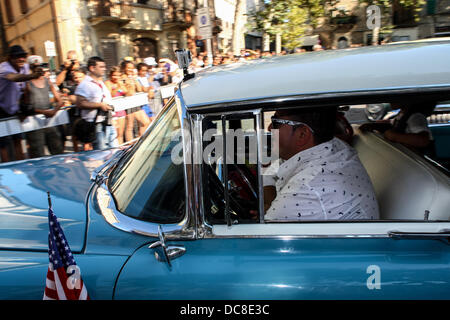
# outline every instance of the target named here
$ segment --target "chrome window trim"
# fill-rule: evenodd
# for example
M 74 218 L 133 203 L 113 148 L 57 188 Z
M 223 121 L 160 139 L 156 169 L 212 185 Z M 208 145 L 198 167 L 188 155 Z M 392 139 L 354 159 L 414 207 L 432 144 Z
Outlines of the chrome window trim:
M 198 238 L 205 238 L 211 234 L 213 226 L 207 223 L 205 215 L 206 211 L 204 206 L 203 179 L 202 173 L 203 159 L 203 132 L 202 123 L 205 117 L 220 117 L 225 116 L 225 119 L 228 115 L 245 114 L 254 114 L 258 120 L 258 115 L 262 115 L 262 109 L 258 109 L 237 111 L 236 112 L 210 113 L 205 114 L 191 113 L 191 118 L 194 123 L 195 132 L 192 136 L 193 140 L 200 141 L 195 147 L 197 155 L 201 157 L 201 164 L 199 165 L 199 170 L 195 172 L 194 183 L 194 187 L 200 196 L 200 207 L 195 218 L 198 223 L 197 234 Z M 263 198 L 260 196 L 262 204 L 262 208 L 264 208 Z M 259 157 L 260 153 L 258 148 L 258 162 L 260 162 Z M 263 192 L 261 187 L 259 192 Z M 190 112 L 189 108 L 187 111 Z M 260 186 L 262 186 L 261 182 Z
M 264 217 L 265 213 L 264 206 L 264 191 L 263 187 L 262 166 L 263 142 L 262 131 L 264 124 L 264 114 L 260 108 L 258 111 L 254 113 L 256 120 L 257 145 L 257 159 L 258 189 L 259 221 L 260 225 L 265 223 Z
M 107 188 L 108 178 L 105 181 L 94 189 L 92 195 L 92 202 L 97 205 L 101 214 L 108 224 L 115 228 L 129 233 L 141 235 L 154 238 L 158 238 L 158 226 L 161 224 L 139 220 L 135 218 L 127 216 L 119 211 L 116 206 L 112 195 Z M 191 240 L 195 238 L 195 230 L 189 227 L 189 220 L 188 215 L 186 215 L 181 222 L 174 224 L 164 224 L 164 231 L 168 239 L 175 240 Z
M 193 197 L 194 191 L 192 165 L 193 161 L 192 142 L 192 131 L 191 127 L 190 116 L 187 111 L 185 103 L 180 90 L 177 90 L 174 94 L 180 118 L 180 123 L 182 131 L 183 152 L 184 166 L 185 193 L 186 209 L 185 217 L 187 221 L 185 226 L 186 230 L 182 229 L 182 233 L 193 231 L 193 238 L 197 238 L 197 231 L 196 218 L 195 214 L 196 210 L 195 198 Z M 165 230 L 164 233 L 169 235 Z
M 223 224 L 216 229 L 223 229 L 220 233 L 214 234 L 214 228 L 204 237 L 210 239 L 278 239 L 282 240 L 303 239 L 332 238 L 390 238 L 390 232 L 440 232 L 450 229 L 450 222 L 438 221 L 376 221 L 355 222 L 355 221 L 325 222 L 312 222 L 282 223 L 272 224 L 268 223 L 264 224 L 255 224 L 243 225 L 243 229 L 251 229 L 251 226 L 257 226 L 252 234 L 249 232 L 245 233 L 237 228 L 226 228 Z M 324 229 L 335 229 L 335 231 L 326 231 L 322 233 L 315 231 L 309 234 L 303 233 L 302 228 L 312 228 L 310 227 Z M 352 232 L 354 233 L 339 232 L 339 229 L 350 224 L 350 228 L 357 229 L 363 229 L 361 233 Z M 289 231 L 284 233 L 280 230 L 275 229 L 282 229 L 290 229 L 294 228 L 299 229 L 298 233 Z M 256 229 L 270 229 L 271 234 L 258 233 Z M 363 231 L 365 227 L 372 230 Z
M 203 176 L 202 172 L 203 158 L 203 130 L 202 126 L 204 115 L 192 114 L 190 115 L 191 123 L 191 127 L 193 131 L 191 135 L 193 155 L 194 162 L 193 163 L 193 178 L 192 183 L 194 192 L 192 196 L 195 205 L 195 209 L 192 213 L 193 220 L 195 220 L 196 226 L 197 238 L 203 238 L 205 230 L 210 228 L 210 226 L 206 226 L 205 217 L 205 213 L 203 197 Z
M 240 226 L 238 225 L 226 226 L 231 233 L 219 235 L 214 234 L 214 225 L 205 224 L 204 215 L 202 216 L 200 227 L 202 231 L 203 238 L 208 239 L 287 239 L 306 239 L 329 238 L 391 238 L 389 232 L 399 230 L 386 228 L 386 232 L 381 233 L 363 233 L 359 234 L 355 232 L 351 232 L 343 234 L 337 234 L 332 232 L 321 234 L 284 234 L 286 235 L 277 234 L 268 235 L 253 233 L 255 234 L 239 234 L 233 233 L 233 229 Z M 321 225 L 327 224 L 336 226 L 349 223 L 355 226 L 355 223 L 372 224 L 389 224 L 393 226 L 401 224 L 401 226 L 409 228 L 411 226 L 424 225 L 426 230 L 432 224 L 438 225 L 445 224 L 441 229 L 450 229 L 450 222 L 444 221 L 434 221 L 412 220 L 394 221 L 378 220 L 376 221 L 341 221 L 337 222 L 329 221 L 324 221 L 316 222 Z M 310 224 L 315 222 L 304 222 L 292 221 L 272 223 L 268 220 L 263 223 L 256 223 L 247 225 L 264 226 L 282 225 L 285 224 L 301 226 Z M 392 144 L 397 148 L 411 156 L 412 151 L 401 145 Z M 238 113 L 248 113 L 252 112 L 256 115 L 258 114 L 263 115 L 262 109 L 246 110 Z M 410 157 L 423 166 L 430 167 L 430 164 L 426 163 L 422 160 L 415 157 Z M 223 113 L 201 114 L 204 116 L 219 116 Z M 236 112 L 228 112 L 225 114 L 236 114 Z M 378 133 L 377 137 L 385 141 Z M 425 230 L 418 229 L 417 231 L 421 232 Z M 260 146 L 260 142 L 258 139 L 258 146 Z M 221 226 L 225 229 L 225 224 Z
M 127 232 L 146 236 L 154 238 L 158 238 L 158 226 L 162 224 L 144 221 L 125 215 L 118 210 L 115 204 L 114 199 L 108 188 L 108 179 L 106 178 L 97 188 L 93 190 L 91 198 L 97 205 L 104 219 L 112 226 L 120 230 Z M 185 206 L 185 213 L 183 219 L 179 222 L 175 224 L 163 224 L 163 229 L 167 239 L 174 240 L 192 240 L 197 237 L 196 232 L 197 228 L 195 218 L 195 199 L 191 197 L 193 184 L 192 181 L 193 177 L 192 170 L 188 170 L 187 163 L 192 163 L 192 139 L 190 134 L 186 136 L 182 130 L 183 155 L 184 163 L 185 197 L 186 195 Z M 180 119 L 180 128 L 185 130 L 190 133 L 191 129 L 189 115 L 186 110 L 184 102 L 179 89 L 163 110 L 170 104 L 172 99 L 175 99 L 176 107 L 178 111 L 178 115 Z

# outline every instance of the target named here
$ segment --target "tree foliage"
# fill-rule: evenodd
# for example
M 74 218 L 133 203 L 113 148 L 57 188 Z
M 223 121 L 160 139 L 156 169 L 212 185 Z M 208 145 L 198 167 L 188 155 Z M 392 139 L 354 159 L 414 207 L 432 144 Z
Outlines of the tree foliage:
M 331 13 L 339 4 L 340 0 L 264 0 L 264 7 L 256 11 L 248 13 L 250 23 L 249 28 L 255 30 L 265 32 L 272 36 L 280 34 L 283 40 L 284 46 L 290 49 L 301 46 L 301 37 L 307 33 L 308 29 L 313 29 L 317 27 L 319 18 L 324 18 L 331 17 Z M 414 10 L 416 21 L 419 17 L 419 13 L 426 1 L 424 0 L 395 0 L 400 5 L 406 8 Z M 379 5 L 385 13 L 389 13 L 393 4 L 393 0 L 359 0 L 360 4 L 375 5 Z
M 266 0 L 263 9 L 248 14 L 251 22 L 251 27 L 256 30 L 265 32 L 272 36 L 277 34 L 281 34 L 285 46 L 289 48 L 294 48 L 301 45 L 300 37 L 310 28 L 317 27 L 318 18 L 324 15 L 325 11 L 324 4 L 334 0 Z

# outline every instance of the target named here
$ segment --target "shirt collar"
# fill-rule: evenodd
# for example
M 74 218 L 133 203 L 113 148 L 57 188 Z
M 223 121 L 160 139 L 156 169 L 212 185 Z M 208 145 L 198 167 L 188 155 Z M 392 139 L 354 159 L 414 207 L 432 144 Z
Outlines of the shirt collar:
M 286 181 L 305 166 L 305 164 L 313 162 L 320 161 L 327 158 L 331 155 L 335 153 L 337 147 L 335 137 L 333 139 L 327 142 L 320 144 L 308 149 L 302 151 L 293 156 L 289 159 L 285 161 L 280 165 L 277 175 L 279 178 Z

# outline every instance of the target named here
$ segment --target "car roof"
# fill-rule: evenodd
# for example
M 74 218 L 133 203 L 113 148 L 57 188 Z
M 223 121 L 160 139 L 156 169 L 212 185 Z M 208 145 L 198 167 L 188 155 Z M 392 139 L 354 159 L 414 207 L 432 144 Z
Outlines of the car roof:
M 199 107 L 230 104 L 248 101 L 255 101 L 272 98 L 311 96 L 334 93 L 351 93 L 377 91 L 410 90 L 438 88 L 450 91 L 450 38 L 435 39 L 410 42 L 394 43 L 387 45 L 303 53 L 264 59 L 253 60 L 203 69 L 192 79 L 182 82 L 180 86 L 182 96 L 187 108 L 195 109 Z

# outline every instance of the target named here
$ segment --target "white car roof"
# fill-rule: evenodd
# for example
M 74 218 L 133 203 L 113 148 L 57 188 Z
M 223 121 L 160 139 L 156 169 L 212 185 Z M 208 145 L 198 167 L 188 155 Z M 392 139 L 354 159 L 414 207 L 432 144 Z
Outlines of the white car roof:
M 413 42 L 337 50 L 332 50 L 295 54 L 272 58 L 254 60 L 204 69 L 197 73 L 193 79 L 183 82 L 180 87 L 186 107 L 195 107 L 272 98 L 333 93 L 365 92 L 369 91 L 428 88 L 450 88 L 450 39 L 441 39 L 425 40 Z

